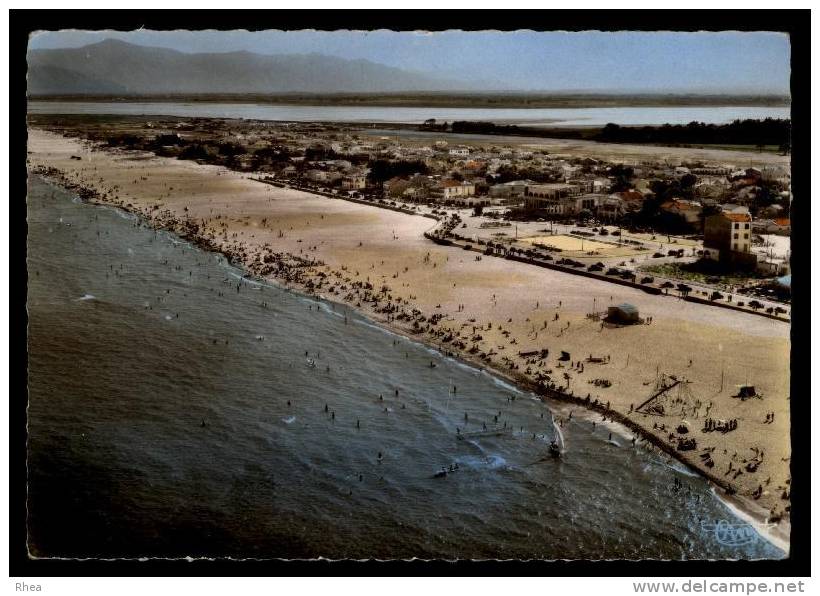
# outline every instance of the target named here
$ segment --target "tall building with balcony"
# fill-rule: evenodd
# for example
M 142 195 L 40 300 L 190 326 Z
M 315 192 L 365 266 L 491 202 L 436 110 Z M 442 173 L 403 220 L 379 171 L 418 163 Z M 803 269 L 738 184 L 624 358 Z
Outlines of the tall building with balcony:
M 742 268 L 755 267 L 757 259 L 755 254 L 751 252 L 752 238 L 752 217 L 748 211 L 732 211 L 709 216 L 705 219 L 704 232 L 704 257 L 720 262 L 726 265 Z

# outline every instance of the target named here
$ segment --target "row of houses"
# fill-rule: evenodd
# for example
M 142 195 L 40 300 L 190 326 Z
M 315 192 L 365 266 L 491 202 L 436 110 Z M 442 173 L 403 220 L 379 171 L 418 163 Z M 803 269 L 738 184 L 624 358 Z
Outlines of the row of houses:
M 336 165 L 330 166 L 323 164 L 322 167 L 317 167 L 311 168 L 301 171 L 301 176 L 313 183 L 331 186 L 339 185 L 343 190 L 362 190 L 366 188 L 368 184 L 367 179 L 368 169 L 364 168 L 343 167 Z M 300 170 L 291 164 L 281 170 L 280 175 L 286 178 L 294 178 L 300 175 Z
M 535 183 L 524 179 L 495 185 L 488 185 L 484 179 L 462 180 L 417 175 L 409 178 L 393 178 L 384 183 L 384 191 L 397 198 L 440 202 L 468 207 L 493 205 L 508 206 L 523 204 L 527 209 L 536 210 L 544 214 L 569 217 L 577 215 L 587 209 L 601 219 L 615 220 L 629 210 L 638 210 L 643 201 L 643 194 L 635 190 L 612 194 L 588 192 L 596 187 L 588 184 L 574 183 Z
M 615 220 L 622 216 L 628 211 L 640 209 L 644 199 L 643 194 L 635 190 L 631 190 L 619 193 L 589 192 L 597 188 L 588 184 L 566 183 L 554 183 L 552 184 L 530 184 L 524 186 L 522 195 L 525 208 L 541 212 L 550 215 L 564 217 L 576 216 L 583 211 L 588 211 L 600 219 L 607 220 Z
M 573 216 L 586 209 L 612 219 L 624 214 L 626 202 L 622 196 L 585 192 L 593 187 L 588 185 L 563 183 L 545 184 L 522 180 L 493 185 L 489 185 L 482 179 L 468 180 L 440 179 L 430 176 L 415 176 L 409 179 L 396 177 L 384 183 L 385 191 L 393 196 L 421 200 L 430 200 L 469 207 L 479 205 L 519 205 L 523 203 L 527 208 L 554 215 Z M 630 198 L 634 200 L 636 196 L 642 200 L 641 194 L 631 190 Z

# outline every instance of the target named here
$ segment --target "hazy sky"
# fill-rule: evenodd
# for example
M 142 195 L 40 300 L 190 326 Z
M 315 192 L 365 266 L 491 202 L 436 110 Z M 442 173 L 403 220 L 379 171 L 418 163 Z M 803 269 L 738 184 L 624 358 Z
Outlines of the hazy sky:
M 78 47 L 110 37 L 142 45 L 170 48 L 186 52 L 222 52 L 243 50 L 264 54 L 295 53 L 322 53 L 352 59 L 362 59 L 439 76 L 482 82 L 488 89 L 683 92 L 789 93 L 790 47 L 786 34 L 759 32 L 682 33 L 606 32 L 464 32 L 452 31 L 432 33 L 379 31 L 354 32 L 278 31 L 253 32 L 187 31 L 164 32 L 143 30 L 126 33 L 69 31 L 39 33 L 32 37 L 30 48 Z

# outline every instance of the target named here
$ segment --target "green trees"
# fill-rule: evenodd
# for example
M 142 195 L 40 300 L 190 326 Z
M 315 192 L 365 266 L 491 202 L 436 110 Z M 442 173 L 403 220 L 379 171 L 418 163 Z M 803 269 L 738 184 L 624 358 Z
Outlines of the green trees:
M 179 159 L 190 160 L 206 160 L 209 158 L 209 154 L 205 146 L 195 143 L 185 147 L 179 155 Z
M 702 207 L 700 215 L 701 230 L 705 224 L 705 220 L 707 217 L 721 213 L 721 209 L 715 205 L 706 205 Z
M 634 172 L 633 168 L 625 166 L 621 164 L 617 164 L 611 167 L 609 173 L 613 180 L 610 190 L 612 193 L 625 191 L 631 189 L 632 185 L 631 181 L 634 177 Z
M 313 146 L 305 149 L 304 156 L 306 161 L 316 161 L 337 159 L 338 157 L 336 153 L 332 148 L 321 146 Z
M 777 119 L 767 118 L 760 120 L 751 119 L 743 120 L 736 120 L 728 124 L 719 125 L 694 122 L 684 125 L 674 125 L 631 127 L 622 127 L 615 124 L 607 124 L 597 136 L 596 140 L 607 142 L 630 143 L 710 144 L 751 145 L 758 147 L 766 145 L 775 145 L 785 149 L 790 149 L 791 120 L 787 119 Z
M 108 147 L 117 147 L 121 146 L 129 148 L 135 147 L 141 144 L 142 139 L 138 136 L 131 134 L 125 134 L 121 135 L 110 136 L 107 140 Z
M 229 142 L 223 142 L 218 145 L 218 153 L 223 156 L 230 157 L 235 157 L 246 153 L 247 149 L 241 145 Z
M 416 173 L 423 174 L 427 174 L 429 170 L 428 166 L 422 161 L 417 160 L 413 161 L 400 160 L 394 161 L 378 159 L 370 163 L 370 171 L 368 175 L 368 179 L 371 183 L 380 184 L 394 177 L 411 175 Z
M 263 165 L 268 165 L 276 163 L 285 163 L 290 161 L 288 151 L 280 147 L 263 147 L 253 152 L 252 163 L 255 168 L 257 168 Z
M 694 195 L 694 188 L 698 178 L 694 174 L 687 173 L 680 178 L 678 182 L 679 193 L 681 198 L 691 199 Z
M 151 143 L 151 147 L 174 146 L 185 145 L 185 140 L 175 134 L 161 134 L 156 137 Z

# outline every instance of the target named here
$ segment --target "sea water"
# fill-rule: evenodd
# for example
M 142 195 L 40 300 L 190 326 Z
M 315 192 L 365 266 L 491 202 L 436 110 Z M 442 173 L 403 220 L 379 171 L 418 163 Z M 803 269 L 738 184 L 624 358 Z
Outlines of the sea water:
M 421 123 L 429 119 L 451 122 L 455 120 L 486 121 L 533 126 L 562 127 L 601 126 L 611 123 L 627 126 L 673 124 L 687 124 L 694 121 L 710 124 L 725 124 L 737 119 L 790 118 L 790 106 L 689 106 L 631 107 L 553 108 L 464 108 L 430 107 L 330 106 L 316 106 L 240 103 L 196 102 L 93 102 L 29 101 L 27 109 L 30 114 L 105 114 L 247 119 L 272 121 L 374 123 L 382 122 Z

